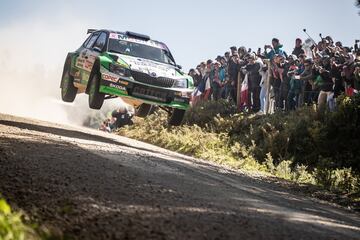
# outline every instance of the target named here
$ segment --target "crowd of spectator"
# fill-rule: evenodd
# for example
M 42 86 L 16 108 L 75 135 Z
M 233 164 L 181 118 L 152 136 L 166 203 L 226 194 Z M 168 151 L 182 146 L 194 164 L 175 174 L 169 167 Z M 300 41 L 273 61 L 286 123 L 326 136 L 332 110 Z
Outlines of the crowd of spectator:
M 245 47 L 232 47 L 222 56 L 217 56 L 215 60 L 209 60 L 202 62 L 195 68 L 189 70 L 189 75 L 193 77 L 196 89 L 193 94 L 193 105 L 200 101 L 226 99 L 237 104 L 239 110 L 259 113 L 259 114 L 277 111 L 290 111 L 305 105 L 317 104 L 319 109 L 334 109 L 336 105 L 336 98 L 342 94 L 351 96 L 360 92 L 360 57 L 359 40 L 356 40 L 353 47 L 345 47 L 340 41 L 334 42 L 331 36 L 323 38 L 320 34 L 321 40 L 317 43 L 311 38 L 305 40 L 304 44 L 301 38 L 296 39 L 293 51 L 289 55 L 285 52 L 279 39 L 273 38 L 271 44 L 259 49 L 255 52 Z

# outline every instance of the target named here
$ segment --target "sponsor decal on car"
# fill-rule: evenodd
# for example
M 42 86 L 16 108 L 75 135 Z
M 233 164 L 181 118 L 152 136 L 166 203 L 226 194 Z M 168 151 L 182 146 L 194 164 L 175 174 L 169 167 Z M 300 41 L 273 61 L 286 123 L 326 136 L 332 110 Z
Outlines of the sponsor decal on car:
M 115 82 L 118 82 L 118 78 L 119 80 L 118 76 L 115 76 L 109 73 L 103 73 L 102 75 L 102 79 L 108 81 L 117 83 Z
M 109 36 L 110 39 L 123 40 L 125 40 L 129 42 L 142 44 L 159 48 L 163 49 L 168 50 L 167 46 L 164 44 L 156 41 L 150 40 L 148 40 L 148 41 L 136 38 L 128 37 L 127 35 L 123 34 L 114 33 L 110 33 Z
M 125 81 L 121 81 L 121 80 L 117 83 L 127 86 L 129 83 Z
M 117 88 L 118 90 L 125 91 L 126 93 L 126 88 L 122 86 L 116 85 L 111 83 L 110 82 L 109 87 Z
M 77 58 L 76 62 L 75 66 L 76 64 L 76 67 L 81 68 L 83 68 L 85 60 L 81 58 Z
M 84 67 L 83 68 L 87 71 L 91 71 L 93 64 L 93 62 L 88 60 L 86 60 L 84 64 Z
M 109 38 L 114 39 L 119 39 L 118 34 L 116 33 L 110 33 L 109 36 Z

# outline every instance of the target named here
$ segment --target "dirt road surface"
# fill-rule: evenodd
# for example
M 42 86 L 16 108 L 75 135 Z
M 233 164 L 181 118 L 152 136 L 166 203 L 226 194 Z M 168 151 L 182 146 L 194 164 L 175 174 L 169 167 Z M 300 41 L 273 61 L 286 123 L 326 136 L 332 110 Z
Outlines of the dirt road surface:
M 13 204 L 38 220 L 55 229 L 60 229 L 67 238 L 74 239 L 277 239 L 360 239 L 360 216 L 348 210 L 292 193 L 281 187 L 225 168 L 168 151 L 151 145 L 125 138 L 88 129 L 65 126 L 6 115 L 0 115 L 0 192 Z

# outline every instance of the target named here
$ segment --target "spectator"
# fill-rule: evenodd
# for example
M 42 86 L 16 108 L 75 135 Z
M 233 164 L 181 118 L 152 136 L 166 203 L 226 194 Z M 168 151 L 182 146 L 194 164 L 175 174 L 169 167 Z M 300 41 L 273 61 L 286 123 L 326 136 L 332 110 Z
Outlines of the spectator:
M 239 48 L 238 51 L 239 58 L 243 60 L 244 58 L 248 53 L 245 47 L 243 47 L 243 46 Z
M 269 87 L 268 76 L 268 66 L 261 63 L 260 62 L 261 68 L 260 70 L 261 80 L 259 85 L 261 89 L 260 92 L 260 110 L 259 114 L 264 114 L 266 113 L 265 104 L 266 106 L 267 96 L 267 91 Z
M 229 62 L 230 58 L 230 52 L 225 52 L 224 56 L 227 63 Z
M 219 100 L 217 99 L 221 98 L 222 89 L 224 85 L 225 76 L 225 72 L 224 68 L 221 68 L 221 66 L 220 62 L 215 62 L 214 65 L 213 73 L 211 74 L 212 76 L 212 87 L 213 99 L 215 100 Z
M 227 88 L 227 83 L 229 82 L 228 65 L 226 60 L 225 57 L 222 57 L 220 61 L 221 66 L 221 70 L 222 68 L 225 74 L 225 79 L 224 77 L 223 85 L 221 93 L 221 98 L 226 98 L 226 93 L 227 91 L 226 86 Z
M 229 78 L 228 82 L 226 86 L 227 89 L 226 98 L 229 98 L 236 103 L 236 94 L 237 80 L 239 71 L 239 67 L 238 65 L 239 61 L 239 57 L 236 50 L 233 48 L 231 49 L 233 54 L 230 59 L 228 63 L 228 72 Z
M 233 47 L 230 47 L 231 52 L 231 56 L 233 56 L 237 54 L 237 50 L 238 51 L 236 46 L 231 46 Z
M 312 95 L 313 88 L 311 84 L 311 80 L 312 81 L 314 77 L 312 69 L 312 61 L 311 59 L 307 59 L 303 61 L 304 68 L 302 72 L 301 72 L 299 76 L 299 80 L 301 80 L 301 104 L 311 105 L 312 103 L 312 99 L 313 93 Z
M 293 110 L 304 105 L 309 105 L 317 103 L 320 111 L 324 110 L 327 105 L 331 111 L 335 108 L 336 98 L 345 92 L 349 96 L 360 93 L 360 54 L 358 42 L 354 45 L 354 51 L 350 48 L 345 46 L 338 40 L 335 44 L 332 37 L 328 36 L 312 46 L 312 41 L 306 41 L 304 49 L 300 38 L 295 39 L 295 46 L 290 56 L 283 50 L 279 40 L 274 38 L 271 46 L 265 45 L 263 54 L 260 47 L 255 55 L 245 47 L 231 47 L 229 52 L 225 52 L 224 56 L 217 56 L 215 64 L 210 60 L 203 62 L 194 69 L 189 70 L 189 75 L 193 77 L 196 88 L 194 96 L 201 95 L 204 100 L 211 98 L 215 100 L 225 98 L 237 103 L 237 93 L 241 88 L 240 102 L 244 108 L 261 113 L 268 112 L 265 108 L 266 103 L 273 103 L 267 97 L 273 94 L 275 101 L 275 110 Z M 312 56 L 312 59 L 306 58 L 305 51 Z M 267 59 L 267 67 L 263 64 L 262 59 Z M 268 65 L 272 69 L 267 69 Z
M 295 47 L 292 53 L 294 55 L 297 57 L 301 56 L 299 55 L 301 54 L 305 54 L 305 52 L 303 48 L 302 47 L 302 40 L 299 38 L 297 38 L 295 42 Z
M 194 87 L 197 87 L 201 81 L 202 79 L 200 73 L 196 70 L 194 69 L 190 69 L 188 75 L 192 77 L 194 81 Z
M 354 73 L 355 79 L 354 83 L 355 93 L 359 94 L 360 92 L 360 64 L 359 62 L 355 68 Z
M 274 94 L 275 100 L 275 110 L 283 110 L 284 108 L 284 100 L 282 90 L 282 83 L 284 80 L 284 58 L 280 55 L 276 54 L 274 57 L 272 64 L 272 86 Z
M 264 47 L 266 55 L 264 56 L 272 61 L 276 54 L 277 55 L 284 57 L 286 57 L 286 55 L 285 51 L 282 50 L 283 45 L 281 44 L 280 43 L 279 39 L 275 38 L 273 38 L 272 41 L 272 46 L 268 45 L 265 45 Z M 270 49 L 270 50 L 268 53 L 267 50 Z
M 287 98 L 288 100 L 288 110 L 295 110 L 297 105 L 298 105 L 300 92 L 301 92 L 301 85 L 300 76 L 296 75 L 299 71 L 299 68 L 295 58 L 293 56 L 293 61 L 289 61 L 289 69 L 287 73 L 287 77 L 290 79 L 289 84 L 289 89 Z M 309 67 L 311 66 L 306 66 Z
M 320 91 L 318 99 L 318 107 L 320 111 L 320 112 L 324 111 L 325 107 L 329 104 L 332 99 L 333 95 L 333 83 L 331 75 L 329 70 L 324 67 L 320 66 L 317 67 L 322 81 L 320 85 Z
M 209 97 L 210 99 L 212 88 L 211 90 L 213 75 L 213 62 L 210 58 L 206 63 L 205 73 L 203 79 L 205 83 L 204 89 L 203 100 L 209 100 Z
M 251 54 L 249 57 L 249 62 L 245 67 L 246 71 L 248 75 L 248 79 L 249 99 L 249 105 L 250 103 L 249 109 L 250 109 L 254 112 L 258 112 L 260 109 L 260 89 L 259 85 L 261 80 L 260 70 L 261 66 L 259 62 L 256 62 L 257 59 L 255 54 Z
M 133 124 L 132 119 L 131 121 L 133 115 L 130 113 L 126 107 L 122 107 L 124 108 L 119 108 L 118 110 L 114 110 L 112 113 L 112 116 L 114 120 L 110 127 L 112 131 L 122 127 L 126 125 L 131 125 Z

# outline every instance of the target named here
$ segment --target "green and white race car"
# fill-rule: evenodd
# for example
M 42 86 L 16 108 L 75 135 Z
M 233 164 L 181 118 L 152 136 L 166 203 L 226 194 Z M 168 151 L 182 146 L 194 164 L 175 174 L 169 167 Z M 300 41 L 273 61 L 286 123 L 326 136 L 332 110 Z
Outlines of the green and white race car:
M 68 53 L 64 66 L 61 82 L 61 93 L 63 101 L 68 102 L 73 102 L 77 93 L 85 93 L 89 95 L 89 107 L 93 109 L 100 109 L 105 99 L 120 97 L 127 103 L 132 105 L 137 108 L 137 115 L 141 117 L 147 116 L 155 105 L 159 106 L 169 112 L 169 125 L 180 125 L 186 110 L 189 107 L 191 95 L 193 91 L 193 79 L 189 76 L 183 73 L 180 66 L 176 64 L 174 59 L 168 48 L 164 43 L 150 39 L 150 37 L 145 35 L 131 32 L 120 32 L 108 30 L 98 30 L 88 29 L 90 35 L 78 50 Z

